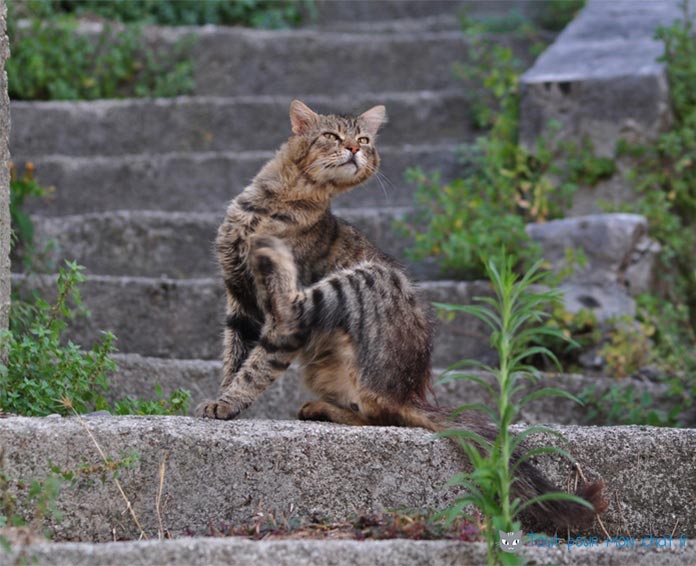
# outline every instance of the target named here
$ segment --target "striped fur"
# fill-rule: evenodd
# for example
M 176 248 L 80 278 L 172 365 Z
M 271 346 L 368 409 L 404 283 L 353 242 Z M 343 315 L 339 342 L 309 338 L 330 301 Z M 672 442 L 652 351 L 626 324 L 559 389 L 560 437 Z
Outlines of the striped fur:
M 419 426 L 436 432 L 450 426 L 426 401 L 431 379 L 432 326 L 414 288 L 399 266 L 374 246 L 356 228 L 331 214 L 330 203 L 335 196 L 365 181 L 378 169 L 379 159 L 374 142 L 385 115 L 383 106 L 376 107 L 355 118 L 318 115 L 296 100 L 291 106 L 292 136 L 229 207 L 216 239 L 216 250 L 227 290 L 227 313 L 224 340 L 223 376 L 218 399 L 200 404 L 198 413 L 207 418 L 232 419 L 245 409 L 295 361 L 299 362 L 305 385 L 320 398 L 301 407 L 300 419 L 323 420 L 353 425 Z M 519 483 L 521 495 L 529 497 L 548 489 L 538 471 Z M 460 424 L 490 437 L 492 429 L 474 418 Z M 569 504 L 555 516 L 584 518 L 581 510 Z

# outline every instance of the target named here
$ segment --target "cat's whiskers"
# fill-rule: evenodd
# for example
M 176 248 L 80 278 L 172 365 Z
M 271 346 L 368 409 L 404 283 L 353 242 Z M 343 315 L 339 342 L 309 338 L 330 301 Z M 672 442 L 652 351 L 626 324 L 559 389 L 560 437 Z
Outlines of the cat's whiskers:
M 393 184 L 389 178 L 376 167 L 373 166 L 366 162 L 365 168 L 374 175 L 386 199 L 389 203 L 391 200 L 391 196 L 388 192 L 385 183 L 386 183 L 393 188 Z

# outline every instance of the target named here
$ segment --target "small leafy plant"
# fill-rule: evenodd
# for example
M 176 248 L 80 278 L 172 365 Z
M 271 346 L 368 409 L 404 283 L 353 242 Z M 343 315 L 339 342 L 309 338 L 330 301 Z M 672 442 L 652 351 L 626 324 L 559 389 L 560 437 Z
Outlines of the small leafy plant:
M 103 396 L 108 387 L 108 375 L 115 367 L 110 355 L 114 350 L 114 336 L 110 333 L 105 333 L 100 341 L 89 352 L 85 352 L 76 344 L 70 341 L 63 343 L 63 334 L 69 323 L 83 307 L 78 285 L 85 280 L 84 268 L 72 262 L 66 262 L 66 267 L 60 269 L 57 281 L 57 297 L 53 305 L 36 294 L 32 302 L 13 301 L 9 330 L 0 332 L 0 341 L 6 354 L 6 360 L 0 367 L 0 407 L 5 411 L 30 416 L 39 416 L 62 412 L 60 400 L 65 397 L 73 399 L 80 413 L 107 407 Z
M 54 413 L 66 415 L 74 410 L 80 413 L 98 410 L 110 410 L 117 414 L 186 414 L 191 393 L 182 389 L 175 390 L 168 399 L 163 396 L 161 388 L 156 386 L 156 400 L 143 400 L 130 397 L 117 401 L 111 408 L 106 400 L 109 387 L 109 375 L 116 367 L 111 355 L 115 352 L 113 334 L 106 331 L 90 351 L 86 351 L 64 336 L 74 318 L 86 314 L 78 285 L 85 281 L 84 267 L 67 261 L 65 267 L 60 269 L 57 281 L 57 297 L 51 304 L 35 292 L 29 303 L 14 297 L 10 318 L 10 329 L 0 332 L 0 347 L 7 358 L 0 365 L 0 411 L 28 416 L 43 416 Z M 72 406 L 66 407 L 64 399 L 69 399 Z
M 179 387 L 166 399 L 160 386 L 156 385 L 154 401 L 129 397 L 116 401 L 111 408 L 105 399 L 110 385 L 108 376 L 116 368 L 113 359 L 115 337 L 107 331 L 89 352 L 65 337 L 71 325 L 77 317 L 89 314 L 82 301 L 79 285 L 86 280 L 83 267 L 74 262 L 67 262 L 57 276 L 57 294 L 54 302 L 49 302 L 36 290 L 22 294 L 13 292 L 9 329 L 0 333 L 0 375 L 0 416 L 4 412 L 32 416 L 43 416 L 53 413 L 67 414 L 72 411 L 83 412 L 108 409 L 117 414 L 186 414 L 191 394 Z M 28 198 L 44 198 L 53 192 L 53 188 L 43 187 L 36 178 L 33 164 L 27 163 L 24 174 L 20 176 L 11 165 L 10 200 L 10 211 L 13 233 L 13 256 L 21 260 L 25 272 L 32 276 L 51 267 L 44 262 L 34 237 L 34 228 L 31 218 L 23 208 Z
M 164 395 L 161 385 L 155 383 L 155 398 L 151 400 L 137 398 L 128 396 L 115 402 L 112 411 L 114 415 L 179 415 L 186 416 L 191 397 L 190 391 L 178 388 L 167 399 Z
M 538 370 L 527 362 L 533 356 L 542 355 L 558 363 L 555 355 L 547 348 L 537 344 L 544 337 L 564 338 L 562 333 L 541 324 L 548 315 L 548 306 L 560 299 L 557 290 L 535 291 L 534 286 L 541 284 L 546 276 L 537 263 L 520 278 L 514 271 L 515 259 L 504 255 L 500 261 L 488 260 L 485 265 L 496 297 L 476 297 L 477 305 L 458 305 L 436 304 L 438 308 L 448 311 L 462 312 L 475 316 L 492 330 L 491 343 L 499 356 L 498 368 L 473 360 L 457 363 L 442 380 L 463 379 L 479 384 L 497 402 L 494 408 L 478 403 L 457 408 L 457 413 L 470 410 L 482 411 L 498 426 L 498 434 L 492 445 L 478 433 L 454 429 L 441 434 L 459 440 L 473 467 L 471 472 L 458 474 L 450 481 L 450 485 L 463 487 L 467 492 L 442 513 L 450 520 L 458 518 L 467 507 L 473 505 L 483 513 L 489 564 L 520 564 L 519 556 L 502 552 L 497 545 L 498 531 L 515 532 L 520 530 L 519 514 L 534 503 L 556 499 L 572 501 L 591 507 L 587 502 L 577 496 L 562 492 L 544 494 L 523 502 L 513 497 L 512 488 L 519 465 L 533 457 L 542 454 L 559 454 L 571 458 L 563 448 L 546 446 L 524 451 L 522 442 L 534 434 L 547 433 L 562 438 L 561 434 L 545 426 L 531 426 L 514 436 L 509 430 L 521 408 L 531 401 L 544 396 L 559 396 L 579 402 L 577 398 L 562 390 L 544 387 L 523 395 L 523 381 L 537 385 L 543 380 Z M 465 366 L 483 371 L 495 377 L 492 385 L 478 373 L 452 371 Z
M 20 263 L 24 271 L 39 271 L 44 261 L 44 250 L 37 249 L 34 240 L 34 226 L 30 216 L 24 209 L 27 199 L 49 197 L 53 191 L 53 187 L 45 187 L 39 183 L 35 175 L 35 166 L 29 161 L 25 166 L 24 174 L 20 175 L 13 163 L 10 163 L 10 197 L 11 243 L 12 261 Z

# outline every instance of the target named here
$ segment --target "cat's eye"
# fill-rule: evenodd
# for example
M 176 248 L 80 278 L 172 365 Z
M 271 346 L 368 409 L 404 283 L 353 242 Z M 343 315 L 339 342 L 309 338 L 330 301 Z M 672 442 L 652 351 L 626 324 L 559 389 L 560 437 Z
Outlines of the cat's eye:
M 335 141 L 341 141 L 341 138 L 336 134 L 332 132 L 326 132 L 322 135 L 326 138 Z
M 369 144 L 369 138 L 365 137 L 362 137 L 358 138 L 358 143 L 362 144 L 363 145 Z

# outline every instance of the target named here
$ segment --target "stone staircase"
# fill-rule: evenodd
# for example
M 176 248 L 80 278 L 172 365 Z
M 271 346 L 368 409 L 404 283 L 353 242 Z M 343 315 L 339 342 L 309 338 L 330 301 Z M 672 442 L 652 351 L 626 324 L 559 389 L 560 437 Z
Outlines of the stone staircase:
M 13 103 L 11 145 L 14 162 L 34 161 L 41 182 L 58 187 L 53 200 L 31 204 L 38 233 L 59 243 L 53 259 L 75 258 L 89 269 L 83 295 L 93 316 L 79 323 L 74 338 L 87 345 L 105 328 L 118 336 L 118 370 L 113 380 L 114 395 L 149 395 L 160 382 L 165 394 L 179 386 L 191 389 L 195 401 L 215 394 L 219 379 L 223 294 L 212 252 L 212 239 L 226 206 L 289 135 L 288 105 L 296 97 L 319 111 L 350 113 L 385 103 L 390 120 L 379 139 L 385 179 L 376 179 L 342 197 L 335 209 L 402 261 L 409 240 L 392 225 L 412 207 L 413 188 L 402 180 L 409 166 L 440 170 L 445 180 L 458 175 L 457 147 L 478 135 L 470 126 L 464 83 L 454 79 L 450 66 L 467 55 L 454 15 L 461 1 L 319 2 L 319 19 L 314 29 L 274 32 L 208 27 L 195 31 L 196 94 L 175 99 L 83 102 Z M 134 451 L 140 455 L 134 469 L 122 471 L 122 481 L 151 537 L 157 534 L 155 501 L 160 463 L 167 460 L 164 488 L 169 498 L 164 520 L 171 534 L 206 534 L 212 523 L 246 520 L 262 506 L 266 511 L 343 519 L 351 513 L 374 509 L 439 507 L 454 495 L 442 485 L 466 464 L 453 447 L 423 431 L 287 422 L 306 398 L 291 370 L 244 416 L 259 419 L 225 423 L 181 418 L 87 418 L 86 423 L 114 459 Z M 562 427 L 584 471 L 606 479 L 612 504 L 604 522 L 612 536 L 668 535 L 673 531 L 696 535 L 692 510 L 696 504 L 693 431 L 629 427 L 600 428 Z M 231 556 L 261 564 L 330 563 L 386 564 L 481 563 L 486 550 L 479 546 L 447 542 L 369 543 L 358 549 L 349 543 L 294 541 L 255 544 L 233 541 L 184 539 L 165 543 L 118 543 L 94 546 L 62 544 L 34 548 L 39 563 L 139 564 L 229 561 Z M 100 462 L 91 441 L 76 419 L 14 419 L 0 421 L 0 446 L 5 447 L 9 477 L 41 477 L 51 462 L 67 469 Z M 89 485 L 87 478 L 60 496 L 63 521 L 50 527 L 57 540 L 105 541 L 137 535 L 111 482 Z M 687 564 L 696 560 L 692 547 L 688 552 L 614 549 L 528 549 L 530 558 L 580 564 L 632 564 L 639 555 L 654 564 Z M 494 362 L 483 326 L 468 317 L 439 325 L 434 363 L 442 368 L 466 357 Z M 488 291 L 485 282 L 446 281 L 431 260 L 408 264 L 429 300 L 465 304 Z M 581 423 L 583 411 L 566 403 L 545 401 L 522 415 L 527 422 Z M 440 402 L 453 405 L 482 398 L 463 382 L 439 387 Z M 607 380 L 555 375 L 557 385 L 577 394 L 589 383 L 607 388 Z M 152 29 L 147 34 L 152 44 L 164 48 L 192 30 Z M 543 464 L 553 478 L 565 485 L 568 463 L 550 460 Z M 15 273 L 15 286 L 50 285 L 53 279 L 36 280 Z M 475 9 L 487 14 L 511 3 L 471 2 Z M 522 56 L 526 51 L 524 43 L 501 35 Z M 659 398 L 654 385 L 638 384 Z
M 53 239 L 57 245 L 52 259 L 71 258 L 86 266 L 89 278 L 83 294 L 93 316 L 79 323 L 74 338 L 87 345 L 105 328 L 114 331 L 122 353 L 172 359 L 219 359 L 223 313 L 223 291 L 212 251 L 212 242 L 229 200 L 237 195 L 289 134 L 288 103 L 297 96 L 320 112 L 356 113 L 378 103 L 387 105 L 389 121 L 378 140 L 383 160 L 382 175 L 338 200 L 335 210 L 367 233 L 381 248 L 404 262 L 409 238 L 395 229 L 394 222 L 411 210 L 414 188 L 404 182 L 404 172 L 411 165 L 440 171 L 445 180 L 457 175 L 457 146 L 474 140 L 463 83 L 454 77 L 453 64 L 466 58 L 466 44 L 454 16 L 461 3 L 377 2 L 386 21 L 372 20 L 379 33 L 363 30 L 364 19 L 341 23 L 342 31 L 335 31 L 339 13 L 320 17 L 316 29 L 272 32 L 233 28 L 152 28 L 146 33 L 153 47 L 163 50 L 192 33 L 197 90 L 193 96 L 170 99 L 81 102 L 13 103 L 11 148 L 15 162 L 34 161 L 41 183 L 57 186 L 54 199 L 31 204 L 38 236 Z M 434 362 L 444 367 L 464 357 L 491 359 L 483 326 L 462 316 L 440 334 Z M 420 281 L 429 300 L 466 303 L 486 289 L 482 283 L 445 281 L 433 259 L 408 264 L 411 275 Z M 504 34 L 499 37 L 531 65 L 528 42 Z M 428 17 L 420 27 L 418 21 L 429 7 L 439 23 L 435 32 Z M 21 274 L 14 281 L 25 286 Z

